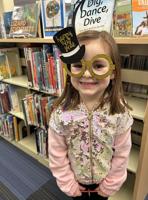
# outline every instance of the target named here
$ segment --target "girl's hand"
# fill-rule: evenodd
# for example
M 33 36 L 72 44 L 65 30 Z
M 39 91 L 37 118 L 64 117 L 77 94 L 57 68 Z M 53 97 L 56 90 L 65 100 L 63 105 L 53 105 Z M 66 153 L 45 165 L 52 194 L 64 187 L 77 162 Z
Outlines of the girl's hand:
M 107 195 L 99 190 L 99 192 L 97 189 L 98 194 L 103 197 L 109 197 Z
M 80 185 L 79 184 L 79 188 L 81 192 L 85 191 L 86 189 L 86 188 Z
M 98 194 L 99 195 L 103 197 L 108 197 L 108 195 L 107 195 L 100 190 L 99 185 L 95 190 Z

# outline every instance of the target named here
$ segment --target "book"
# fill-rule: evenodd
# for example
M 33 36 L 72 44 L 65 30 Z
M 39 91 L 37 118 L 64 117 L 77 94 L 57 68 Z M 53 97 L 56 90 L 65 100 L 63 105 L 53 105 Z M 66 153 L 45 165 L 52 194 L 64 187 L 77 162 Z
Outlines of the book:
M 74 8 L 73 16 L 72 21 L 72 25 L 75 29 L 76 30 L 76 34 L 78 34 L 82 32 L 90 30 L 105 31 L 110 32 L 111 30 L 112 18 L 114 7 L 115 0 L 110 1 L 110 0 L 95 1 L 91 0 L 92 1 L 79 0 L 75 0 L 71 3 Z
M 6 55 L 0 52 L 0 77 L 1 79 L 6 78 L 10 77 L 9 76 L 8 65 L 8 61 Z
M 38 1 L 34 2 L 36 3 L 25 3 L 25 2 L 20 5 L 15 5 L 14 8 L 12 16 L 11 26 L 10 28 L 10 32 L 9 36 L 12 37 L 36 37 L 37 35 L 37 30 L 39 17 L 40 9 L 40 5 Z
M 113 28 L 113 35 L 116 37 L 123 36 L 121 37 L 132 36 L 132 7 L 131 0 L 117 0 L 115 6 L 114 14 L 113 19 L 114 17 Z
M 22 73 L 20 59 L 19 52 L 18 48 L 2 48 L 4 49 L 0 49 L 0 76 L 3 78 L 10 78 L 15 76 L 23 74 Z
M 4 15 L 0 14 L 0 38 L 6 38 L 6 30 L 5 29 L 3 16 Z
M 8 88 L 6 84 L 2 84 L 1 82 L 0 87 L 0 104 L 1 110 L 0 108 L 1 113 L 6 113 L 10 111 L 11 109 L 11 104 L 8 91 Z
M 9 37 L 9 34 L 11 25 L 12 15 L 12 11 L 8 11 L 10 12 L 5 12 L 3 13 L 4 25 L 6 33 L 6 37 Z
M 15 138 L 16 142 L 20 140 L 19 132 L 17 119 L 14 115 L 13 117 L 14 131 Z
M 10 141 L 14 139 L 14 135 L 13 120 L 13 116 L 9 114 L 5 113 L 6 114 L 1 114 L 0 117 L 0 135 L 4 136 L 5 137 L 9 140 L 10 140 Z
M 8 61 L 9 74 L 9 78 L 16 76 L 18 76 L 22 74 L 21 65 L 20 59 L 19 52 L 18 48 L 7 48 L 9 49 L 5 49 L 5 53 L 7 57 Z
M 133 17 L 133 35 L 146 36 L 148 35 L 148 1 L 134 0 L 132 0 L 132 9 L 133 13 L 132 11 Z
M 65 5 L 64 12 L 64 18 L 65 22 L 64 23 L 64 27 L 67 27 L 71 25 L 72 23 L 73 9 L 72 8 L 71 1 L 66 0 L 68 1 L 65 0 L 65 4 L 64 7 Z
M 64 0 L 55 0 L 57 1 L 49 0 L 42 0 L 41 5 L 41 13 L 43 34 L 44 38 L 47 38 L 53 36 L 55 33 L 63 28 L 64 28 Z

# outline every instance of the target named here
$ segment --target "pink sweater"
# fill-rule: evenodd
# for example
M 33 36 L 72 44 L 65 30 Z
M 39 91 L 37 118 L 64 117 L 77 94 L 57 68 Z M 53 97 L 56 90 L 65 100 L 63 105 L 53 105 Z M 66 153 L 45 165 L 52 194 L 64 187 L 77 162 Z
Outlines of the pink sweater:
M 77 147 L 77 140 L 75 140 L 74 136 L 69 133 L 74 131 L 70 129 L 73 128 L 73 121 L 75 125 L 79 122 L 79 129 L 81 126 L 82 121 L 86 123 L 85 130 L 88 135 L 88 128 L 85 117 L 87 117 L 85 109 L 81 109 L 76 112 L 67 112 L 61 115 L 61 111 L 59 112 L 56 111 L 52 116 L 49 125 L 50 125 L 49 132 L 49 138 L 48 142 L 49 146 L 49 167 L 57 181 L 57 183 L 60 189 L 69 196 L 80 196 L 81 192 L 79 188 L 79 182 L 84 184 L 88 184 L 99 183 L 99 190 L 103 192 L 106 196 L 110 196 L 120 189 L 127 176 L 127 169 L 128 159 L 131 147 L 131 126 L 133 122 L 132 117 L 128 113 L 115 115 L 104 118 L 104 114 L 100 115 L 100 112 L 94 111 L 91 123 L 93 126 L 92 132 L 95 139 L 91 141 L 91 145 L 95 146 L 96 149 L 87 147 L 87 141 L 85 144 L 82 140 L 80 145 L 84 159 L 85 154 L 88 158 L 87 150 L 92 152 L 92 159 L 94 155 L 97 161 L 97 155 L 100 159 L 99 162 L 103 163 L 101 168 L 97 168 L 98 166 L 93 158 L 93 167 L 89 170 L 89 165 L 84 163 L 83 170 L 88 175 L 83 177 L 79 173 L 81 170 L 78 164 L 79 159 L 78 154 L 72 155 L 75 149 L 69 150 L 71 142 L 71 137 L 75 142 L 71 145 Z M 89 171 L 93 171 L 93 182 L 90 182 L 90 178 L 86 179 L 90 176 Z M 106 134 L 106 129 L 103 128 L 108 126 L 110 137 L 105 138 Z M 100 121 L 99 125 L 100 127 L 100 131 L 95 123 Z M 82 132 L 79 131 L 79 134 L 85 134 L 82 126 Z M 99 139 L 96 144 L 96 134 Z M 113 135 L 112 130 L 118 131 Z M 75 156 L 77 157 L 78 161 L 75 161 Z M 59 117 L 60 118 L 56 117 L 58 112 Z M 101 154 L 98 152 L 104 152 L 104 154 Z M 103 144 L 105 140 L 106 144 Z M 69 139 L 69 134 L 71 136 Z M 95 156 L 95 151 L 97 153 Z M 98 116 L 98 112 L 99 114 L 99 119 Z M 100 141 L 100 144 L 97 143 Z M 104 112 L 106 116 L 106 112 Z M 103 135 L 104 130 L 104 137 Z M 105 154 L 106 156 L 104 159 Z

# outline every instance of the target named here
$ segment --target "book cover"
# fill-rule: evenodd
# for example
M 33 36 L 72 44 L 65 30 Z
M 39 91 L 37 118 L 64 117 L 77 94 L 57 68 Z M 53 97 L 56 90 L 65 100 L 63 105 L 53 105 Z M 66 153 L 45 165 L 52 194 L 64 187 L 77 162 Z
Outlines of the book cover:
M 45 80 L 46 84 L 46 88 L 47 92 L 50 92 L 48 93 L 52 92 L 52 87 L 53 89 L 52 84 L 52 83 L 51 79 L 52 81 L 52 76 L 50 72 L 50 64 L 49 59 L 52 54 L 53 54 L 53 50 L 52 45 L 46 44 L 44 44 L 43 47 L 43 51 L 44 65 L 46 65 L 45 68 L 46 66 L 46 70 L 43 70 L 43 72 L 46 71 L 46 75 L 44 75 Z
M 37 3 L 28 4 L 24 3 L 24 4 L 18 6 L 14 6 L 14 10 L 13 11 L 11 24 L 10 31 L 10 37 L 35 37 L 37 36 L 37 32 L 38 22 L 39 18 L 40 6 L 39 2 L 35 2 Z
M 29 87 L 33 87 L 33 77 L 31 67 L 31 61 L 29 57 L 29 49 L 28 48 L 24 48 L 25 59 L 26 63 L 27 71 L 28 85 Z
M 26 58 L 28 73 L 27 71 L 28 79 L 28 86 L 31 87 L 36 87 L 34 88 L 38 89 L 37 82 L 37 76 L 36 67 L 34 59 L 34 52 L 39 51 L 39 48 L 37 47 L 29 47 L 25 48 L 25 60 Z
M 9 96 L 7 88 L 5 88 L 5 89 L 0 91 L 0 96 L 2 109 L 2 113 L 6 113 L 10 111 L 11 109 L 11 105 Z
M 48 76 L 48 70 L 47 69 L 48 63 L 46 50 L 48 50 L 48 46 L 50 45 L 43 44 L 42 54 L 43 58 L 43 63 L 42 67 L 43 77 L 42 75 L 43 82 L 43 86 L 44 90 L 48 92 L 49 87 L 50 88 Z
M 20 112 L 19 97 L 16 90 L 16 87 L 12 85 L 8 85 L 8 91 L 9 97 L 11 104 L 11 110 L 16 112 Z
M 9 72 L 9 76 L 10 78 L 15 76 L 20 75 L 22 74 L 21 67 L 20 59 L 19 54 L 19 52 L 17 48 L 10 48 L 8 49 L 10 50 L 6 51 L 5 55 L 6 54 L 8 61 Z
M 27 97 L 26 95 L 27 99 L 28 112 L 30 123 L 30 125 L 36 125 L 36 117 L 34 113 L 34 102 L 33 95 L 29 94 Z
M 64 26 L 64 0 L 42 0 L 41 6 L 42 24 L 44 38 L 47 38 L 53 36 L 57 31 L 61 30 Z
M 48 102 L 48 97 L 42 97 L 40 101 L 42 114 L 43 122 L 43 127 L 45 127 L 46 128 L 48 124 L 48 122 L 46 116 L 46 108 L 45 110 L 46 105 Z
M 8 78 L 9 77 L 8 64 L 6 55 L 1 52 L 0 53 L 0 77 L 1 79 L 6 78 Z
M 72 3 L 74 3 L 74 11 L 72 21 L 72 26 L 75 27 L 76 33 L 78 34 L 85 31 L 90 30 L 105 31 L 110 32 L 111 30 L 112 18 L 114 7 L 115 0 L 109 1 L 111 0 L 102 0 L 98 1 L 90 0 L 92 1 L 82 0 L 76 0 Z
M 133 18 L 133 35 L 146 36 L 148 35 L 148 1 L 134 0 L 132 0 L 132 4 Z
M 13 120 L 13 116 L 8 114 L 7 116 L 6 114 L 6 121 L 8 128 L 8 139 L 10 140 L 14 140 L 14 131 Z
M 21 75 L 22 73 L 20 59 L 19 52 L 18 48 L 3 48 L 5 49 L 0 49 L 0 73 L 3 78 L 10 78 L 14 76 Z
M 36 126 L 39 126 L 41 123 L 41 119 L 40 106 L 40 101 L 39 96 L 36 92 L 33 96 L 34 102 L 34 112 L 36 116 Z
M 131 0 L 117 0 L 116 2 L 114 14 L 114 22 L 113 31 L 113 35 L 116 37 L 123 36 L 121 37 L 131 36 L 132 34 L 132 5 Z

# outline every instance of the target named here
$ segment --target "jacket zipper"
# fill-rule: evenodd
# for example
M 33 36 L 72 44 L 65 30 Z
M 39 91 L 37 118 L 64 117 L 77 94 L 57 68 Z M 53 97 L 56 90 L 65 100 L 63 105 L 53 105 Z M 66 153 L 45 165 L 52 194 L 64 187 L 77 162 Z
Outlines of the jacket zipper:
M 90 147 L 89 145 L 90 160 L 90 167 L 91 171 L 92 183 L 93 181 L 93 165 L 92 158 L 93 160 L 92 155 L 92 112 L 88 112 L 89 127 L 89 143 Z

